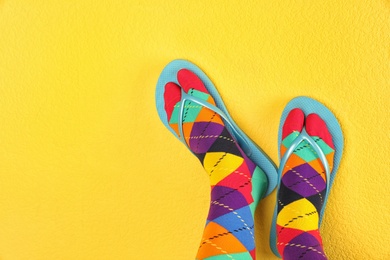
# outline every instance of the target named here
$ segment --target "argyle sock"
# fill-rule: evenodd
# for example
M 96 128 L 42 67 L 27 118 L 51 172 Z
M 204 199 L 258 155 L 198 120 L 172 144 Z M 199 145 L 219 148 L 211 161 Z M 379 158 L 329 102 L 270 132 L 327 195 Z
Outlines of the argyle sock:
M 277 242 L 277 247 L 280 254 L 285 260 L 294 259 L 308 259 L 312 260 L 321 259 L 327 259 L 323 249 L 322 241 L 319 229 L 319 223 L 320 213 L 324 204 L 326 193 L 326 176 L 324 167 L 316 153 L 308 142 L 302 141 L 297 147 L 288 159 L 282 172 L 281 182 L 278 194 L 278 213 L 276 222 Z M 326 156 L 331 172 L 333 165 L 334 147 L 331 136 L 324 121 L 317 114 L 311 114 L 304 118 L 303 112 L 299 109 L 295 109 L 290 112 L 285 121 L 282 134 L 281 155 L 283 155 L 295 139 L 300 133 L 304 124 L 307 132 L 315 141 L 319 146 Z
M 221 118 L 217 113 L 194 102 L 186 101 L 183 113 L 183 132 L 184 138 L 190 150 L 198 157 L 209 177 L 211 188 L 211 200 L 209 212 L 203 235 L 196 259 L 208 259 L 212 260 L 225 259 L 255 259 L 254 220 L 254 214 L 255 208 L 265 189 L 264 178 L 258 178 L 265 173 L 247 157 L 227 129 Z M 205 100 L 214 106 L 216 104 L 202 82 L 195 74 L 188 70 L 182 68 L 177 75 L 179 85 L 171 82 L 166 84 L 164 96 L 165 102 L 165 109 L 170 126 L 179 136 L 178 120 L 181 96 L 181 87 L 187 93 L 197 98 Z

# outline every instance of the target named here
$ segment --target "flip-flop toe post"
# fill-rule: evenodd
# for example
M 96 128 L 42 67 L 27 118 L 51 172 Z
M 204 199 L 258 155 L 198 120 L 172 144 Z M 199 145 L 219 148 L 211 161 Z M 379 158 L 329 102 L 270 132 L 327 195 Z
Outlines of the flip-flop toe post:
M 156 105 L 159 117 L 169 131 L 187 146 L 189 145 L 184 138 L 183 127 L 183 120 L 185 116 L 185 107 L 190 102 L 196 106 L 205 107 L 219 114 L 229 132 L 235 139 L 248 158 L 249 158 L 265 172 L 268 184 L 264 196 L 269 195 L 276 186 L 277 180 L 277 173 L 276 166 L 268 156 L 238 127 L 228 112 L 221 97 L 212 82 L 202 70 L 190 62 L 185 60 L 174 60 L 167 65 L 161 73 L 157 83 L 156 92 Z M 167 98 L 165 95 L 166 88 L 174 88 L 178 86 L 190 86 L 196 85 L 195 90 L 204 87 L 206 91 L 213 98 L 214 102 L 210 103 L 207 98 L 202 96 L 202 90 L 197 93 L 188 93 L 188 89 L 181 88 L 180 93 L 176 93 L 171 97 Z M 180 107 L 169 116 L 167 116 L 167 111 L 172 112 L 172 106 L 168 102 L 178 103 Z M 177 122 L 178 129 L 177 133 L 170 125 L 172 121 Z M 188 75 L 188 71 L 194 74 L 196 77 L 192 78 Z M 199 79 L 202 84 L 197 84 Z
M 335 116 L 329 109 L 319 102 L 309 97 L 297 97 L 290 101 L 286 106 L 282 114 L 280 124 L 278 136 L 278 142 L 280 163 L 278 171 L 277 197 L 271 229 L 270 240 L 270 245 L 273 252 L 276 256 L 281 257 L 278 250 L 277 241 L 277 230 L 278 202 L 280 204 L 279 191 L 287 160 L 292 156 L 295 156 L 294 151 L 300 150 L 303 144 L 307 144 L 312 148 L 313 154 L 317 155 L 324 170 L 325 190 L 321 212 L 319 212 L 319 226 L 323 217 L 329 193 L 340 164 L 344 143 L 343 135 L 340 124 Z

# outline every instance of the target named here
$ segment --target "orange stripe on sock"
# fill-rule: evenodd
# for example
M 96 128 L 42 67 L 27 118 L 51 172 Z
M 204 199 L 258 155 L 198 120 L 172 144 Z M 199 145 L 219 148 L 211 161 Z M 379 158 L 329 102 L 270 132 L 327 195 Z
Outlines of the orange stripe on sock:
M 311 161 L 309 164 L 314 170 L 320 174 L 324 181 L 326 181 L 326 177 L 324 165 L 323 164 L 319 158 L 316 159 Z M 326 158 L 329 164 L 330 168 L 331 171 L 332 169 L 333 162 L 334 152 L 330 153 L 331 154 L 326 155 Z
M 304 161 L 304 160 L 297 155 L 293 153 L 289 158 L 287 161 L 282 173 L 282 176 L 287 172 L 296 166 L 301 165 L 307 162 Z
M 201 246 L 199 250 L 196 259 L 203 259 L 208 257 L 217 255 L 233 253 L 246 252 L 246 248 L 242 245 L 240 241 L 226 229 L 218 224 L 214 222 L 209 222 L 205 228 Z
M 196 122 L 211 122 L 209 121 L 216 123 L 223 125 L 224 125 L 219 115 L 215 113 L 215 112 L 211 110 L 206 108 L 202 108 L 198 115 L 196 119 Z

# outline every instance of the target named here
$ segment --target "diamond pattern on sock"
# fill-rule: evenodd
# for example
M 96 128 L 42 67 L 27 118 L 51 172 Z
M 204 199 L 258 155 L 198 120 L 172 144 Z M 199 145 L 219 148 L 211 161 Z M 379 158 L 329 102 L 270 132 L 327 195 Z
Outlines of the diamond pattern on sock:
M 323 249 L 319 228 L 320 213 L 324 204 L 326 192 L 326 177 L 324 167 L 318 155 L 307 141 L 302 141 L 294 150 L 292 155 L 288 158 L 282 171 L 281 181 L 278 192 L 278 200 L 276 224 L 277 246 L 279 252 L 283 259 L 305 259 L 309 260 L 316 259 L 327 259 Z M 283 140 L 280 149 L 282 157 L 287 150 L 298 136 L 305 124 L 311 125 L 307 133 L 317 133 L 321 136 L 310 135 L 326 156 L 331 168 L 333 160 L 334 150 L 331 142 L 332 138 L 326 128 L 326 124 L 316 115 L 312 114 L 307 117 L 305 123 L 303 112 L 298 109 L 293 109 L 286 118 L 283 129 Z
M 215 112 L 194 102 L 187 100 L 183 112 L 183 122 L 182 126 L 184 138 L 190 150 L 198 157 L 210 179 L 211 197 L 209 213 L 201 242 L 196 259 L 240 259 L 250 260 L 255 258 L 254 222 L 253 209 L 258 203 L 259 198 L 255 197 L 251 194 L 259 194 L 253 189 L 258 189 L 262 187 L 253 187 L 252 180 L 254 173 L 264 175 L 263 171 L 254 164 L 244 153 L 226 127 L 220 116 Z M 178 92 L 183 90 L 188 94 L 196 98 L 204 100 L 215 106 L 215 102 L 202 83 L 193 73 L 187 70 L 180 70 L 178 74 L 178 81 L 181 85 L 173 88 L 172 83 L 168 83 L 169 87 L 166 91 L 175 91 L 172 95 L 176 103 L 172 102 L 175 108 L 166 108 L 167 113 L 171 112 L 169 123 L 173 130 L 179 135 L 179 117 L 181 106 L 180 96 Z M 171 99 L 170 93 L 165 93 L 163 98 Z

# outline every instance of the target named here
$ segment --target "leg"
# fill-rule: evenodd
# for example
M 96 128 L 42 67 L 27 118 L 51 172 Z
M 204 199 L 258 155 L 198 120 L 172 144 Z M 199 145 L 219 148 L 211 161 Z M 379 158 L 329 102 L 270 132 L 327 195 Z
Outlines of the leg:
M 287 161 L 283 170 L 278 195 L 278 202 L 276 224 L 277 247 L 280 254 L 284 259 L 327 259 L 323 248 L 321 236 L 319 230 L 319 217 L 325 202 L 327 180 L 324 167 L 316 153 L 307 141 L 301 142 Z M 335 150 L 331 136 L 324 121 L 317 114 L 311 114 L 304 118 L 303 112 L 299 109 L 294 109 L 288 115 L 283 127 L 281 153 L 282 157 L 294 140 L 300 133 L 305 125 L 306 131 L 310 135 L 325 154 L 331 170 L 333 165 L 333 158 Z
M 183 115 L 183 130 L 185 141 L 192 152 L 198 157 L 210 179 L 211 191 L 211 203 L 203 236 L 196 259 L 237 259 L 255 259 L 254 220 L 254 211 L 259 200 L 264 194 L 267 185 L 264 172 L 247 157 L 225 126 L 220 116 L 216 112 L 187 100 Z M 183 69 L 178 72 L 177 78 L 179 85 L 171 82 L 165 85 L 165 109 L 170 126 L 179 135 L 177 118 L 180 111 L 181 89 L 188 94 L 207 101 L 214 106 L 214 100 L 198 77 L 189 70 Z

